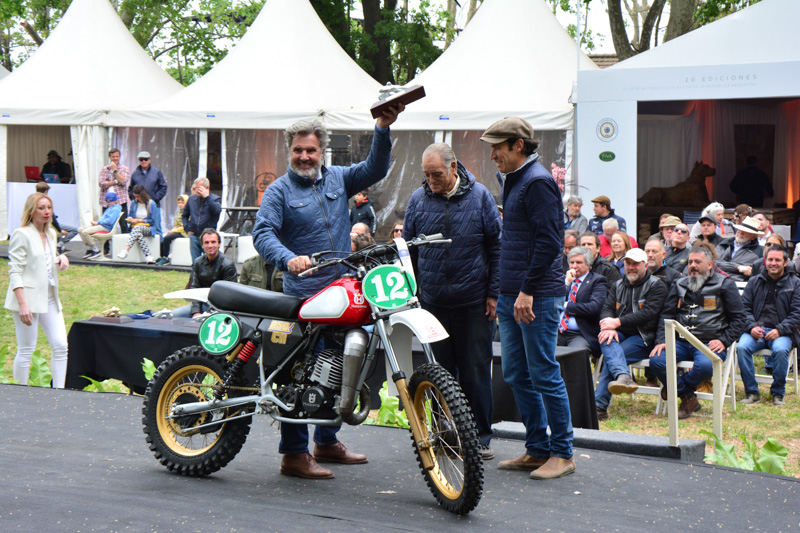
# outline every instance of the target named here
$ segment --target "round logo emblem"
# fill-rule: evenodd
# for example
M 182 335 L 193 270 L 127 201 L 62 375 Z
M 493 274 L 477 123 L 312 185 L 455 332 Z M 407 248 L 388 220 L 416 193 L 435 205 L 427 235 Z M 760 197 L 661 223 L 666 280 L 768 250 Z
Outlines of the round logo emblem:
M 416 292 L 416 286 L 414 278 L 410 275 L 402 273 L 396 265 L 382 265 L 370 271 L 362 282 L 362 288 L 365 298 L 373 304 L 381 308 L 390 309 L 401 307 L 406 304 L 408 300 L 412 298 Z
M 229 352 L 239 343 L 241 332 L 237 319 L 231 315 L 224 313 L 216 313 L 205 319 L 198 333 L 199 340 L 202 347 L 205 351 L 214 354 L 223 354 Z
M 614 140 L 617 135 L 618 131 L 618 127 L 616 122 L 612 119 L 608 118 L 604 118 L 598 123 L 596 131 L 599 139 L 602 141 L 607 142 Z

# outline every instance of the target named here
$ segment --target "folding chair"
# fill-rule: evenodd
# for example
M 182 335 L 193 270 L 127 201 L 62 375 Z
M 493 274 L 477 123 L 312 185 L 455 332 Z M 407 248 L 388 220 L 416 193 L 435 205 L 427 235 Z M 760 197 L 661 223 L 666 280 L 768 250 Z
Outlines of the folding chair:
M 800 394 L 800 383 L 798 380 L 797 347 L 793 347 L 789 353 L 787 370 L 786 385 L 793 384 L 795 395 Z M 773 381 L 773 376 L 766 374 L 755 374 L 757 383 L 771 385 Z M 734 364 L 734 375 L 736 380 L 743 381 L 738 367 L 738 354 Z M 773 353 L 770 349 L 765 348 L 757 351 L 752 356 L 768 356 Z

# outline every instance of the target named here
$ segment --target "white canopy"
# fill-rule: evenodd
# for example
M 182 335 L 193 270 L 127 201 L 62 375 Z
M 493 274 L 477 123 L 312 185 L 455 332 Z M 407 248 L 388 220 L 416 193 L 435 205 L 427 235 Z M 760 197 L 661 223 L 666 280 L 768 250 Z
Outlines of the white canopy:
M 410 105 L 394 129 L 473 130 L 484 130 L 489 124 L 505 116 L 520 116 L 529 121 L 536 130 L 571 130 L 573 108 L 569 101 L 573 85 L 577 81 L 578 55 L 576 43 L 566 32 L 553 14 L 545 0 L 486 0 L 463 32 L 433 64 L 408 84 L 424 84 L 427 97 Z M 597 70 L 595 64 L 581 51 L 580 69 Z
M 2 66 L 0 66 L 0 79 L 2 79 L 8 75 L 10 74 L 10 72 Z
M 331 111 L 360 113 L 370 130 L 374 124 L 368 113 L 369 106 L 378 99 L 379 84 L 362 70 L 346 53 L 329 33 L 307 0 L 268 0 L 253 24 L 241 40 L 220 63 L 198 81 L 177 94 L 155 103 L 122 112 L 111 112 L 109 122 L 116 126 L 132 126 L 261 129 L 282 129 L 296 120 Z

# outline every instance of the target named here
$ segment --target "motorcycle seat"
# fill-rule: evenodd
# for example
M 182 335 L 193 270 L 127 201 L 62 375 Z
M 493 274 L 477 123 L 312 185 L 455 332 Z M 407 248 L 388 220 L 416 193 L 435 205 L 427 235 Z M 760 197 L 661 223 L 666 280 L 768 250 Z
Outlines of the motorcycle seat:
M 287 319 L 292 320 L 297 320 L 299 310 L 305 299 L 254 287 L 227 281 L 217 281 L 212 284 L 209 292 L 208 301 L 215 308 L 222 311 L 235 312 L 246 314 Z

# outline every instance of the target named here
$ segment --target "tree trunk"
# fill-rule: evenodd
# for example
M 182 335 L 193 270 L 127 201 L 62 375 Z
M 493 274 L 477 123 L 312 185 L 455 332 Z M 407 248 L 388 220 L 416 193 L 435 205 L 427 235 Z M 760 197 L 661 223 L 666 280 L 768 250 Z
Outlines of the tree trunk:
M 41 46 L 43 42 L 42 38 L 38 34 L 34 28 L 27 22 L 23 21 L 21 25 L 35 43 L 37 46 Z
M 366 71 L 381 84 L 394 83 L 392 70 L 390 41 L 386 35 L 376 34 L 376 30 L 382 19 L 380 0 L 362 0 L 362 7 L 364 18 L 364 32 L 369 38 L 370 44 L 361 50 L 361 57 L 368 61 L 369 65 L 364 65 Z M 395 12 L 397 0 L 384 0 L 383 9 Z
M 477 4 L 477 0 L 469 0 L 468 12 L 466 21 L 465 26 L 468 25 L 472 18 L 475 14 L 478 8 Z
M 652 35 L 657 22 L 660 18 L 662 12 L 666 2 L 666 0 L 654 0 L 653 4 L 650 8 L 646 17 L 642 25 L 642 32 L 640 45 L 637 52 L 641 52 L 649 49 Z
M 617 55 L 620 61 L 626 59 L 635 55 L 628 38 L 625 24 L 622 13 L 621 0 L 609 0 L 608 5 L 608 12 L 609 22 L 612 36 L 612 40 Z
M 447 49 L 454 39 L 455 33 L 455 29 L 456 9 L 457 7 L 456 0 L 448 0 L 447 5 L 448 16 L 449 15 L 447 23 L 447 30 L 445 40 L 444 49 L 447 50 Z
M 674 38 L 693 30 L 693 19 L 696 7 L 696 0 L 671 0 L 670 14 L 665 35 L 663 41 L 666 42 Z

